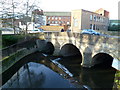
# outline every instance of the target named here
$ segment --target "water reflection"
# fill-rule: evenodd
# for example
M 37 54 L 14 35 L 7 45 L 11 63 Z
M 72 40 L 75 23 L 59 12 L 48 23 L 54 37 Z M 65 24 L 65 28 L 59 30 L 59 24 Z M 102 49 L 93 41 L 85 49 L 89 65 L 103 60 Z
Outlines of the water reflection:
M 14 72 L 16 72 L 13 76 L 12 74 L 12 78 L 7 81 L 2 87 L 5 88 L 80 88 L 84 89 L 86 88 L 90 90 L 91 88 L 92 90 L 95 88 L 107 88 L 112 89 L 114 83 L 114 79 L 116 71 L 115 69 L 111 67 L 107 68 L 94 68 L 90 69 L 82 68 L 80 64 L 80 59 L 79 57 L 75 57 L 63 58 L 53 59 L 53 57 L 43 57 L 42 54 L 40 58 L 34 56 L 33 61 L 32 59 L 22 64 L 22 66 L 19 70 L 14 68 Z M 59 63 L 55 63 L 52 61 L 55 61 Z M 6 76 L 5 75 L 3 79 L 5 79 Z M 68 74 L 71 73 L 72 75 Z M 19 65 L 19 63 L 16 64 Z M 35 59 L 36 58 L 38 59 Z
M 9 81 L 2 86 L 2 88 L 75 88 L 72 84 L 68 83 L 70 82 L 66 80 L 61 77 L 61 76 L 50 69 L 42 64 L 40 64 L 31 62 L 27 64 L 26 64 L 22 67 L 20 69 Z
M 79 58 L 74 59 L 76 58 L 75 57 L 73 58 L 64 58 L 60 61 L 59 62 L 65 66 L 74 76 L 74 78 L 76 78 L 81 84 L 91 88 L 107 88 L 112 89 L 114 82 L 115 75 L 116 71 L 115 69 L 111 67 L 107 68 L 95 68 L 89 69 L 83 68 L 79 65 L 81 64 L 78 64 L 79 60 Z

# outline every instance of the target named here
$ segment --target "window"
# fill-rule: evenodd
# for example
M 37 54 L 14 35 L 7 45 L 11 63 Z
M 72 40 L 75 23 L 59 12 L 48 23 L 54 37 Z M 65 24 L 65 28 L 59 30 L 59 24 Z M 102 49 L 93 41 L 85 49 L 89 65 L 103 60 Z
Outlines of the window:
M 54 23 L 54 21 L 51 22 Z
M 100 17 L 98 15 L 97 20 L 99 23 L 100 21 Z
M 59 21 L 55 21 L 56 25 L 58 22 Z
M 67 24 L 70 24 L 70 22 L 67 22 Z
M 54 18 L 55 17 L 52 17 L 52 21 Z
M 49 24 L 50 24 L 50 21 L 46 22 Z
M 63 18 L 66 19 L 66 17 Z
M 59 17 L 59 21 L 60 20 L 63 18 Z
M 70 17 L 66 17 L 69 19 L 70 19 Z
M 96 20 L 98 23 L 98 16 L 96 16 Z
M 93 26 L 93 30 L 95 30 L 95 23 Z
M 56 21 L 58 18 L 59 17 L 55 17 Z
M 62 22 L 63 21 L 59 21 L 60 25 Z
M 90 15 L 90 19 L 92 22 L 92 19 L 93 15 Z
M 102 22 L 102 18 L 100 16 L 100 22 Z
M 90 24 L 90 29 L 92 29 L 92 24 Z
M 96 21 L 96 15 L 94 15 L 94 21 Z
M 76 19 L 74 19 L 74 25 L 75 27 L 78 26 L 78 20 Z
M 48 17 L 48 21 L 50 18 L 51 17 Z
M 98 17 L 98 21 L 100 22 L 100 17 Z

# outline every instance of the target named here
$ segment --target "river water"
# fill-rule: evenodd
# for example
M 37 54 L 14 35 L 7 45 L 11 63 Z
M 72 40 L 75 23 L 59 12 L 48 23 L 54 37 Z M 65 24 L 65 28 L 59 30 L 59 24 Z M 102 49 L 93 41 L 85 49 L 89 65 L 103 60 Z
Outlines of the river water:
M 81 67 L 79 57 L 71 57 L 67 58 L 59 57 L 46 56 L 42 54 L 39 54 L 35 57 L 34 56 L 36 53 L 34 54 L 32 59 L 30 57 L 32 57 L 31 54 L 28 61 L 21 64 L 21 62 L 16 63 L 16 70 L 14 68 L 15 73 L 12 73 L 13 71 L 8 75 L 11 76 L 8 80 L 7 78 L 6 80 L 7 74 L 3 75 L 3 84 L 2 88 L 4 89 L 13 88 L 79 88 L 82 90 L 93 90 L 97 88 L 107 89 L 112 90 L 113 86 L 115 89 L 117 86 L 116 81 L 115 83 L 115 78 L 120 78 L 115 76 L 120 72 L 118 71 L 112 67 L 102 68 L 92 68 L 90 69 Z M 17 69 L 17 68 L 20 64 L 21 65 L 19 69 Z M 38 56 L 39 55 L 39 58 Z

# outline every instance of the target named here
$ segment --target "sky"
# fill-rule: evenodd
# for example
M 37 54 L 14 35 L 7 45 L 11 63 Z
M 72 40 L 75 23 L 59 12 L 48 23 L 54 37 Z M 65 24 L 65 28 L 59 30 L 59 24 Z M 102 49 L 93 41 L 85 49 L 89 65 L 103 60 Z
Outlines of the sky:
M 43 11 L 71 11 L 77 9 L 84 9 L 89 11 L 93 11 L 93 12 L 100 8 L 102 8 L 110 12 L 110 19 L 118 19 L 118 3 L 120 0 L 39 0 L 40 4 L 39 4 L 42 10 L 43 8 Z
M 98 9 L 102 8 L 110 12 L 110 19 L 118 19 L 118 16 L 119 16 L 119 19 L 120 19 L 120 15 L 119 15 L 118 14 L 118 2 L 120 3 L 120 0 L 19 0 L 19 4 L 20 3 L 21 3 L 18 7 L 20 10 L 21 8 L 21 11 L 19 10 L 16 11 L 22 12 L 23 11 L 22 6 L 23 1 L 24 3 L 28 1 L 30 2 L 28 3 L 32 5 L 33 3 L 38 5 L 43 11 L 67 11 L 71 12 L 72 10 L 81 9 L 87 10 L 89 11 L 93 11 L 93 12 L 97 10 Z M 13 1 L 11 0 L 6 0 L 6 1 L 10 3 Z M 17 2 L 18 2 L 18 0 L 12 0 Z M 4 0 L 0 0 L 0 1 L 4 1 Z M 120 5 L 119 3 L 119 9 L 120 7 Z M 119 14 L 120 13 L 120 9 L 119 10 Z M 1 7 L 0 9 L 2 9 Z

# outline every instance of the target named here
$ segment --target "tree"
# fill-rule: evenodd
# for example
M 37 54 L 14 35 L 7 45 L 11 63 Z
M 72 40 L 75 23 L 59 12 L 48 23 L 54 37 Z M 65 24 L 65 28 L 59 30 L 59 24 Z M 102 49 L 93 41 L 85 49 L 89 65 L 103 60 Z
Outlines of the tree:
M 41 9 L 42 10 L 36 9 L 32 11 L 32 20 L 34 23 L 38 23 L 40 26 L 43 25 L 44 25 L 43 14 L 43 10 Z
M 14 23 L 15 19 L 15 15 L 14 17 L 15 12 L 14 12 L 16 8 L 15 5 L 16 7 L 18 3 L 13 1 L 13 0 L 12 1 L 4 0 L 6 1 L 2 0 L 0 3 L 1 8 L 0 11 L 1 17 L 0 17 L 2 21 L 3 25 L 3 27 L 10 27 L 14 29 L 14 34 L 15 32 L 15 25 Z
M 24 24 L 25 22 L 26 28 L 25 32 L 27 35 L 27 27 L 28 27 L 27 23 L 29 20 L 29 19 L 32 15 L 32 11 L 37 8 L 41 8 L 39 7 L 38 6 L 39 3 L 35 0 L 34 1 L 32 0 L 22 0 L 18 1 L 12 0 L 1 0 L 0 5 L 0 13 L 1 17 L 0 18 L 2 21 L 3 23 L 4 21 L 3 26 L 8 27 L 10 27 L 14 29 L 14 34 L 15 32 L 15 26 L 16 28 L 15 24 L 15 20 L 18 19 L 23 20 Z M 8 22 L 9 20 L 9 24 Z

